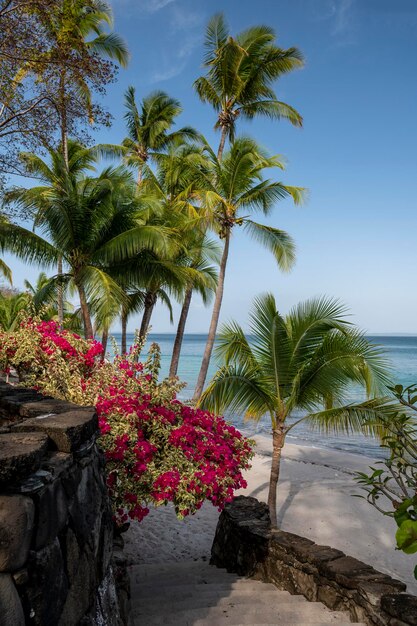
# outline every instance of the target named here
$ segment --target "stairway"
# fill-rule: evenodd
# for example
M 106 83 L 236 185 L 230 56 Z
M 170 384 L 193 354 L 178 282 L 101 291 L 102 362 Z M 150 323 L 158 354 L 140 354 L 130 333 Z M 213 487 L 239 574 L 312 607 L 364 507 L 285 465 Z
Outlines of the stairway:
M 241 625 L 262 626 L 328 626 L 332 625 L 347 626 L 351 623 L 347 613 L 331 611 L 321 603 L 308 601 L 302 596 L 292 595 L 288 592 L 279 590 L 273 585 L 231 574 L 201 561 L 180 561 L 176 562 L 138 565 L 130 567 L 132 599 L 132 626 L 237 626 Z

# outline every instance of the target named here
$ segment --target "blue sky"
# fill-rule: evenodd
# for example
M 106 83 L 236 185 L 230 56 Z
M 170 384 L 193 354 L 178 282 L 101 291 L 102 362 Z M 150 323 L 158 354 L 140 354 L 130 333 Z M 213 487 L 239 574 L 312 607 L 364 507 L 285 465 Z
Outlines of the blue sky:
M 141 98 L 157 87 L 180 99 L 184 108 L 179 124 L 194 125 L 217 147 L 219 137 L 213 130 L 215 115 L 209 106 L 201 104 L 192 89 L 193 80 L 200 75 L 205 25 L 212 14 L 223 10 L 233 33 L 262 22 L 276 28 L 279 46 L 299 46 L 306 58 L 306 68 L 287 76 L 277 86 L 278 97 L 296 107 L 304 116 L 304 129 L 293 128 L 289 123 L 261 120 L 239 125 L 239 132 L 253 136 L 273 153 L 284 154 L 288 162 L 287 171 L 280 174 L 281 181 L 309 188 L 309 199 L 305 207 L 295 207 L 288 201 L 278 204 L 268 222 L 291 233 L 298 249 L 296 266 L 288 276 L 279 272 L 270 255 L 238 231 L 233 240 L 221 320 L 234 318 L 244 324 L 254 295 L 271 290 L 284 313 L 297 301 L 322 294 L 341 298 L 354 314 L 353 320 L 367 331 L 417 333 L 417 291 L 413 284 L 417 275 L 416 216 L 417 159 L 416 154 L 417 122 L 417 2 L 413 0 L 256 0 L 113 0 L 117 31 L 127 40 L 132 56 L 129 68 L 120 72 L 118 82 L 109 89 L 105 103 L 115 117 L 112 129 L 99 132 L 96 140 L 118 142 L 123 138 L 123 91 L 131 83 Z M 196 299 L 189 319 L 188 332 L 206 332 L 211 312 Z M 158 308 L 152 322 L 154 332 L 171 332 L 167 311 Z M 24 274 L 33 278 L 37 272 L 13 262 L 16 285 L 22 284 Z

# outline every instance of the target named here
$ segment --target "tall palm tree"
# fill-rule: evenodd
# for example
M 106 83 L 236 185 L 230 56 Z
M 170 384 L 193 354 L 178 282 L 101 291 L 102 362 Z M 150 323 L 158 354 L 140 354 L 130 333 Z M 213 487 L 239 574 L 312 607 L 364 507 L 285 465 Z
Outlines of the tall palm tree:
M 182 301 L 182 305 L 175 338 L 169 372 L 169 377 L 175 377 L 177 373 L 185 329 L 193 294 L 196 290 L 205 305 L 209 303 L 217 286 L 218 277 L 216 267 L 220 261 L 220 252 L 217 244 L 198 230 L 190 234 L 190 240 L 187 244 L 187 254 L 189 267 L 204 275 L 206 280 L 202 283 L 191 280 L 186 286 Z
M 54 101 L 60 121 L 61 145 L 65 161 L 68 162 L 68 110 L 71 104 L 70 99 L 74 89 L 82 102 L 88 117 L 93 118 L 91 92 L 87 80 L 96 81 L 100 78 L 93 73 L 97 70 L 97 63 L 94 65 L 94 56 L 114 60 L 123 67 L 127 65 L 129 54 L 125 43 L 119 35 L 108 30 L 113 28 L 113 18 L 111 6 L 103 0 L 62 0 L 57 6 L 42 14 L 42 24 L 52 44 L 52 49 L 47 51 L 45 55 L 53 58 L 53 65 L 59 73 L 58 89 Z M 33 73 L 42 79 L 43 67 L 38 58 L 35 63 L 28 61 L 23 65 L 16 78 L 20 80 L 29 73 Z
M 251 316 L 250 336 L 246 336 L 240 326 L 233 322 L 222 329 L 217 350 L 224 363 L 201 398 L 200 406 L 215 411 L 223 411 L 227 408 L 237 412 L 244 412 L 247 418 L 259 421 L 263 415 L 270 415 L 273 440 L 273 451 L 268 499 L 272 525 L 277 526 L 276 499 L 282 448 L 288 433 L 304 420 L 325 431 L 370 433 L 369 419 L 378 421 L 381 415 L 393 410 L 386 399 L 371 399 L 360 403 L 346 404 L 346 394 L 351 383 L 361 384 L 372 398 L 384 393 L 389 382 L 388 363 L 380 348 L 371 344 L 365 336 L 344 319 L 345 309 L 337 300 L 323 298 L 315 299 L 298 304 L 284 317 L 278 312 L 273 295 L 267 294 L 256 299 Z M 302 410 L 306 414 L 293 423 L 289 421 L 296 410 Z
M 240 33 L 235 37 L 231 36 L 223 14 L 217 14 L 210 21 L 207 27 L 205 43 L 206 49 L 204 65 L 207 69 L 207 74 L 197 79 L 194 84 L 195 90 L 202 101 L 210 103 L 218 115 L 215 128 L 221 130 L 221 138 L 217 156 L 221 160 L 227 137 L 234 141 L 236 121 L 239 117 L 249 119 L 259 116 L 264 116 L 274 119 L 286 118 L 295 126 L 302 126 L 302 117 L 294 108 L 283 102 L 279 101 L 272 87 L 274 82 L 285 74 L 303 66 L 303 56 L 297 48 L 282 49 L 275 45 L 275 31 L 267 26 L 254 26 Z
M 93 113 L 91 92 L 88 81 L 99 82 L 98 65 L 94 60 L 94 56 L 115 60 L 123 67 L 127 65 L 129 54 L 123 39 L 115 33 L 106 31 L 114 26 L 111 6 L 103 0 L 64 0 L 49 12 L 43 12 L 41 16 L 43 26 L 53 44 L 53 48 L 44 54 L 54 59 L 53 65 L 59 74 L 56 94 L 52 97 L 60 122 L 61 148 L 65 163 L 68 169 L 68 141 L 69 111 L 75 91 L 89 120 L 93 121 Z M 38 80 L 42 80 L 43 64 L 27 61 L 20 70 L 15 80 L 20 81 L 29 73 L 35 74 Z M 58 287 L 58 317 L 61 325 L 63 321 L 63 295 L 60 287 Z M 58 275 L 62 274 L 62 258 L 58 257 Z M 77 71 L 69 71 L 69 67 L 77 67 Z
M 208 337 L 193 399 L 197 402 L 203 390 L 214 344 L 222 302 L 226 270 L 232 233 L 235 226 L 242 226 L 252 238 L 271 251 L 281 270 L 289 270 L 295 261 L 295 249 L 293 241 L 287 233 L 271 226 L 264 225 L 249 219 L 248 215 L 259 210 L 266 215 L 270 214 L 276 202 L 289 196 L 298 204 L 303 198 L 303 189 L 289 186 L 263 178 L 264 171 L 268 168 L 284 168 L 282 163 L 277 156 L 271 157 L 249 138 L 238 138 L 221 161 L 207 144 L 206 148 L 212 165 L 206 172 L 196 171 L 196 177 L 201 177 L 201 188 L 205 187 L 203 206 L 207 221 L 224 242 L 217 286 Z
M 35 224 L 45 235 L 44 237 L 15 224 L 0 224 L 0 249 L 9 251 L 26 261 L 50 267 L 61 254 L 67 266 L 67 272 L 52 279 L 48 282 L 48 290 L 58 286 L 72 285 L 78 292 L 86 337 L 93 337 L 93 330 L 90 307 L 101 320 L 116 317 L 124 298 L 123 291 L 116 280 L 110 275 L 110 267 L 122 264 L 145 249 L 164 251 L 167 244 L 168 232 L 167 228 L 146 224 L 142 217 L 140 208 L 136 198 L 136 188 L 131 176 L 123 167 L 107 168 L 97 177 L 85 176 L 86 172 L 93 167 L 96 151 L 84 147 L 76 142 L 69 141 L 68 152 L 68 169 L 61 151 L 50 150 L 51 166 L 35 155 L 25 155 L 28 166 L 44 185 L 28 189 L 22 188 L 9 193 L 9 199 L 34 212 L 36 217 Z
M 139 186 L 142 180 L 144 167 L 149 161 L 177 144 L 181 145 L 190 140 L 198 139 L 199 135 L 196 130 L 190 127 L 183 127 L 177 130 L 172 130 L 176 119 L 182 111 L 180 102 L 163 91 L 154 91 L 144 98 L 138 105 L 135 98 L 136 91 L 133 86 L 129 86 L 125 94 L 125 112 L 124 117 L 129 135 L 122 142 L 121 146 L 102 144 L 101 151 L 106 157 L 122 156 L 126 164 L 136 169 L 138 173 L 137 181 Z

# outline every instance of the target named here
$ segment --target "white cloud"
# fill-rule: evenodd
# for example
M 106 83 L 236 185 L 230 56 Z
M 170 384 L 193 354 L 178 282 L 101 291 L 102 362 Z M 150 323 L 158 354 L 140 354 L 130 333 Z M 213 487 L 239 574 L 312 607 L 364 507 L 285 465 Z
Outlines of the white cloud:
M 185 67 L 185 63 L 179 63 L 181 64 L 176 64 L 169 66 L 164 69 L 161 69 L 153 73 L 150 79 L 150 83 L 157 83 L 166 81 L 171 79 L 177 76 L 183 71 Z
M 334 18 L 334 23 L 332 31 L 332 35 L 337 35 L 341 33 L 345 33 L 349 29 L 351 25 L 351 9 L 354 3 L 354 0 L 338 0 L 333 2 Z
M 138 12 L 145 13 L 155 13 L 169 5 L 175 2 L 177 0 L 113 0 L 112 5 L 119 5 L 124 8 L 128 8 L 133 11 L 134 10 Z
M 176 1 L 174 0 L 144 0 L 146 1 L 141 0 L 142 9 L 150 13 L 154 13 L 162 9 L 168 5 Z

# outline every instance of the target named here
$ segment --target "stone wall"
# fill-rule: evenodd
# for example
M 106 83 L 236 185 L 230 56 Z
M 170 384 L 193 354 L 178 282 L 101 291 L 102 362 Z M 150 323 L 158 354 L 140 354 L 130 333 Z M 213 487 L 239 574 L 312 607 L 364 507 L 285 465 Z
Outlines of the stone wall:
M 331 609 L 348 611 L 352 620 L 366 623 L 370 626 L 417 626 L 417 597 L 404 593 L 406 585 L 331 547 L 318 545 L 308 539 L 282 531 L 271 531 L 268 506 L 251 497 L 239 496 L 225 508 L 220 517 L 212 549 L 212 563 L 227 570 L 273 583 L 278 587 L 294 594 L 301 594 L 311 601 L 321 601 Z
M 123 623 L 115 587 L 115 573 L 123 579 L 123 556 L 118 549 L 118 561 L 113 563 L 113 526 L 110 504 L 105 483 L 104 458 L 96 444 L 97 418 L 94 408 L 79 407 L 66 402 L 45 397 L 33 391 L 0 383 L 0 622 L 2 626 L 20 626 L 26 624 L 41 626 L 119 626 Z

